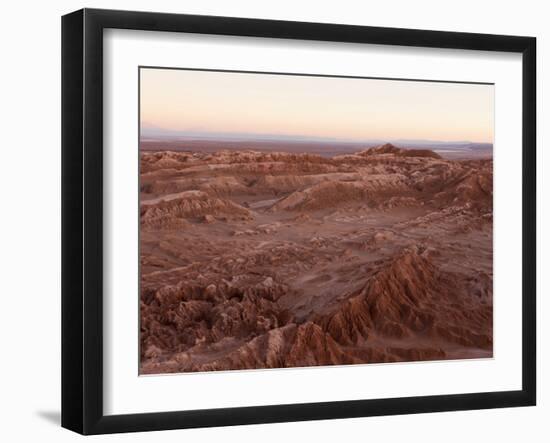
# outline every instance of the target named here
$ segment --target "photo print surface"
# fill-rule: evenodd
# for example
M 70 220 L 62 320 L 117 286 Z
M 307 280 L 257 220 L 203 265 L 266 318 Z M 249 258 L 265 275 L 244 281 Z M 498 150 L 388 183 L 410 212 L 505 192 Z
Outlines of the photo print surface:
M 140 374 L 153 374 L 485 358 L 493 357 L 493 178 L 494 84 L 141 67 L 139 71 L 140 243 Z

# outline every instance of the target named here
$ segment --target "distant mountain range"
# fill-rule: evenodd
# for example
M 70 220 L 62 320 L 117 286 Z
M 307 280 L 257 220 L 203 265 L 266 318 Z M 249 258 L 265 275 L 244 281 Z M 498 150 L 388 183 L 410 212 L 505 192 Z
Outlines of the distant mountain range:
M 489 143 L 478 143 L 470 141 L 448 141 L 421 139 L 351 139 L 302 135 L 269 134 L 251 133 L 212 132 L 190 131 L 183 131 L 167 130 L 151 126 L 143 126 L 141 130 L 141 141 L 160 141 L 164 142 L 173 141 L 221 141 L 234 142 L 238 141 L 255 142 L 275 142 L 279 141 L 287 143 L 289 142 L 302 143 L 300 142 L 311 143 L 317 142 L 324 143 L 375 145 L 391 142 L 396 145 L 407 146 L 436 146 L 459 147 L 484 145 L 489 146 L 493 145 Z

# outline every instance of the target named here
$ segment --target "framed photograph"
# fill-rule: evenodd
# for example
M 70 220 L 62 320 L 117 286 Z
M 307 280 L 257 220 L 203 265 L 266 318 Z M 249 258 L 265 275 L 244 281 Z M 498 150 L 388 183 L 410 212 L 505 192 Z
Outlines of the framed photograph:
M 62 426 L 83 434 L 93 434 L 536 405 L 536 277 L 535 38 L 203 16 L 83 9 L 62 18 Z

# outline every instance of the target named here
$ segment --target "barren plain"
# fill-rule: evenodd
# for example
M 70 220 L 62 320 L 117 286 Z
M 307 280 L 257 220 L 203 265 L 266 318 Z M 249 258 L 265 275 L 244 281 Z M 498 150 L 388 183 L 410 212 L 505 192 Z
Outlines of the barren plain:
M 492 159 L 445 159 L 431 150 L 398 148 L 387 144 L 353 153 L 328 157 L 306 153 L 227 150 L 212 152 L 141 151 L 140 174 L 140 330 L 141 374 L 242 369 L 273 368 L 492 357 L 492 341 L 492 238 Z

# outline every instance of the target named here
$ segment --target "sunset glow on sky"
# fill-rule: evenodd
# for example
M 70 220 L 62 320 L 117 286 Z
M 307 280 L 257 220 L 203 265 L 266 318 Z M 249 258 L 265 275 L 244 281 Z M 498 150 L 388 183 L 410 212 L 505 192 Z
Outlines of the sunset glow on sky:
M 488 85 L 323 77 L 142 68 L 140 72 L 140 114 L 142 133 L 154 131 L 155 134 L 194 133 L 240 133 L 320 137 L 360 140 L 373 139 L 391 140 L 400 139 L 421 139 L 447 141 L 493 142 L 494 112 L 494 85 Z

